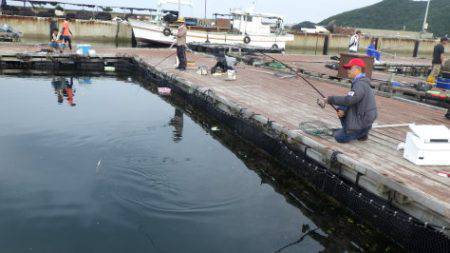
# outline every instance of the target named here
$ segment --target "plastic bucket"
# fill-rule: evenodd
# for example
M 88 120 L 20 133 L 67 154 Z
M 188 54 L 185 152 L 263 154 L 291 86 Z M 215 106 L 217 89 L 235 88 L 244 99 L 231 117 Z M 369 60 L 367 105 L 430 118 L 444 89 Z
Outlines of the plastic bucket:
M 391 81 L 391 86 L 394 87 L 400 87 L 401 85 L 401 83 L 394 81 L 392 83 Z

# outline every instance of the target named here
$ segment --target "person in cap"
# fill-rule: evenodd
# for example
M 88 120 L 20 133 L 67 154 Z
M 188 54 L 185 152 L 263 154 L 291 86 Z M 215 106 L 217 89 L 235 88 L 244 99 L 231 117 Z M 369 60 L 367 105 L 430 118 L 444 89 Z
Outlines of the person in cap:
M 332 96 L 325 98 L 323 102 L 337 106 L 337 113 L 341 122 L 342 128 L 335 131 L 334 136 L 337 142 L 342 143 L 347 143 L 354 140 L 364 141 L 368 139 L 368 135 L 373 123 L 378 116 L 375 96 L 370 84 L 370 80 L 364 75 L 365 64 L 363 60 L 355 58 L 345 65 L 344 66 L 348 71 L 349 78 L 353 79 L 351 89 L 346 96 Z
M 360 39 L 361 35 L 361 31 L 359 30 L 358 29 L 352 37 L 351 37 L 348 48 L 350 53 L 357 53 L 359 48 Z
M 433 57 L 432 64 L 432 70 L 428 78 L 427 77 L 427 82 L 434 84 L 436 83 L 437 78 L 439 75 L 441 71 L 442 65 L 444 64 L 445 60 L 444 54 L 445 52 L 445 46 L 448 42 L 448 38 L 446 37 L 442 37 L 439 44 L 434 47 Z
M 184 18 L 181 17 L 176 21 L 180 24 L 177 32 L 176 39 L 177 56 L 179 60 L 179 64 L 177 68 L 178 70 L 182 70 L 182 71 L 186 70 L 187 61 L 186 56 L 186 43 L 187 29 L 186 27 Z

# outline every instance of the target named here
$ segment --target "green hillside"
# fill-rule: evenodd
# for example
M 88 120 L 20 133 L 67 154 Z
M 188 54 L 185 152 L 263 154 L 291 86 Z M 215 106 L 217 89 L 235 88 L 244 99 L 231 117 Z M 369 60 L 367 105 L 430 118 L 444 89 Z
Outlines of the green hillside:
M 337 25 L 366 28 L 402 30 L 417 31 L 421 31 L 426 5 L 426 1 L 398 0 L 385 0 L 376 4 L 370 6 L 339 14 L 323 20 L 320 24 L 325 25 L 334 20 Z M 429 31 L 433 32 L 436 36 L 450 35 L 450 0 L 432 0 L 431 3 L 428 24 L 429 22 Z

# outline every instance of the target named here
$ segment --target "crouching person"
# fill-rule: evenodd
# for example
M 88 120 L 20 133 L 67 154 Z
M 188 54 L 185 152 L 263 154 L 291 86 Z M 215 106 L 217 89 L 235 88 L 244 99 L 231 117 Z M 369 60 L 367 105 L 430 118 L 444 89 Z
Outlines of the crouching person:
M 342 143 L 347 143 L 354 140 L 364 141 L 368 139 L 368 135 L 373 123 L 378 116 L 376 103 L 374 93 L 370 85 L 370 80 L 364 74 L 365 63 L 360 59 L 352 59 L 349 63 L 344 66 L 348 71 L 349 78 L 353 79 L 351 89 L 346 96 L 333 96 L 326 98 L 324 102 L 333 105 L 338 106 L 338 116 L 342 125 L 342 129 L 335 131 L 334 135 L 337 142 Z
M 53 29 L 52 33 L 51 40 L 49 43 L 49 45 L 53 51 L 53 52 L 57 52 L 58 50 L 61 54 L 62 53 L 65 46 L 61 39 L 57 29 Z
M 235 65 L 236 67 L 237 62 L 236 58 L 232 57 L 226 55 L 225 52 L 221 51 L 216 54 L 216 63 L 211 69 L 211 74 L 218 73 L 223 73 L 228 71 L 229 70 L 235 70 Z

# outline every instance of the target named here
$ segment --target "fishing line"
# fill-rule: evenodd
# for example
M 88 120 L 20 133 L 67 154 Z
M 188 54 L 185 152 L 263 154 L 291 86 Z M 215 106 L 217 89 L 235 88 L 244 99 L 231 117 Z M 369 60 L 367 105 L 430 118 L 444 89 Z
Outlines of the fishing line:
M 281 64 L 290 70 L 294 72 L 296 76 L 300 78 L 305 82 L 312 88 L 323 98 L 327 98 L 318 88 L 306 79 L 306 78 L 299 74 L 297 70 L 285 63 L 265 53 L 261 52 L 258 52 L 261 54 Z M 331 106 L 335 111 L 339 111 L 338 110 L 335 106 L 331 104 Z M 322 105 L 318 103 L 323 109 L 324 107 L 324 105 Z

